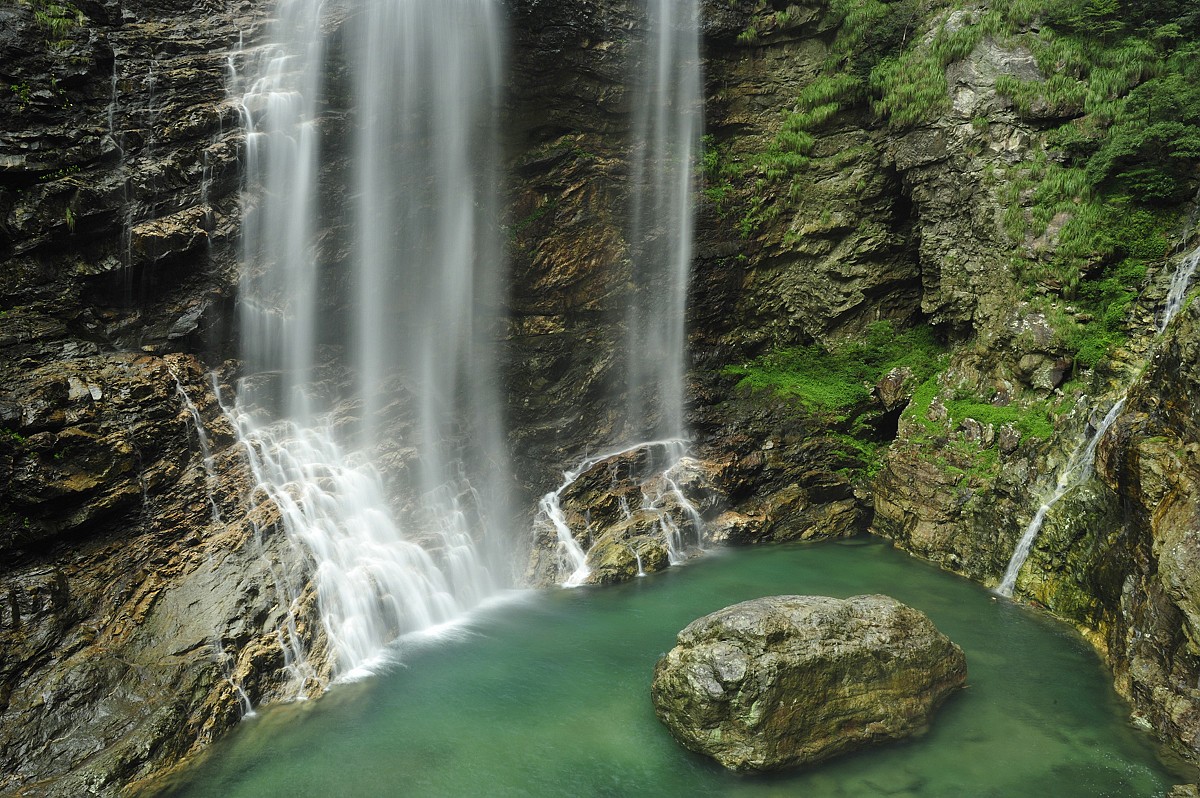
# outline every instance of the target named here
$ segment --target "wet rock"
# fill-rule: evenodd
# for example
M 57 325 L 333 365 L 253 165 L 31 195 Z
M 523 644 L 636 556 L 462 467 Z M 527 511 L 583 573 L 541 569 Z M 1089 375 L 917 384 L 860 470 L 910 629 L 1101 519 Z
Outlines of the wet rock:
M 913 373 L 912 369 L 908 367 L 898 367 L 888 371 L 875 387 L 875 391 L 885 410 L 891 411 L 907 403 L 911 398 L 915 387 L 912 383 Z
M 938 706 L 966 683 L 966 663 L 962 650 L 937 630 L 926 616 L 888 597 L 876 595 L 839 599 L 808 596 L 779 596 L 744 602 L 696 620 L 679 634 L 676 646 L 656 663 L 651 693 L 657 715 L 677 740 L 691 750 L 713 757 L 725 767 L 737 771 L 765 771 L 810 764 L 854 750 L 924 732 Z
M 12 384 L 27 401 L 0 439 L 0 470 L 14 487 L 0 496 L 0 546 L 6 566 L 0 580 L 0 792 L 68 798 L 83 794 L 111 795 L 209 743 L 238 721 L 246 700 L 260 702 L 279 697 L 287 679 L 279 633 L 288 610 L 318 652 L 315 596 L 307 590 L 291 608 L 278 604 L 278 578 L 305 585 L 304 563 L 278 528 L 278 511 L 261 503 L 248 513 L 246 502 L 254 482 L 200 364 L 191 357 L 124 354 L 66 360 L 33 369 Z M 213 460 L 211 474 L 201 456 L 197 429 L 180 393 L 182 388 L 197 408 Z M 316 654 L 314 674 L 329 676 Z
M 1193 302 L 1176 320 L 1129 396 L 1123 412 L 1097 448 L 1096 471 L 1120 512 L 1108 527 L 1104 556 L 1089 556 L 1089 549 L 1079 546 L 1057 546 L 1055 553 L 1069 562 L 1077 575 L 1072 584 L 1100 599 L 1100 618 L 1091 625 L 1102 632 L 1118 690 L 1132 701 L 1135 713 L 1180 755 L 1193 762 L 1200 756 L 1200 699 L 1194 686 L 1200 682 L 1200 586 L 1196 565 L 1200 550 L 1200 416 L 1194 397 L 1200 395 L 1200 306 Z M 1075 620 L 1069 605 L 1058 611 Z
M 587 553 L 587 564 L 591 571 L 587 583 L 600 585 L 624 582 L 638 576 L 662 570 L 669 566 L 669 553 L 666 545 L 657 533 L 660 520 L 657 516 L 641 513 L 631 518 L 625 528 L 615 528 L 597 540 Z M 630 530 L 639 528 L 648 530 L 641 535 Z
M 1015 427 L 1010 424 L 1005 424 L 1000 427 L 998 438 L 998 445 L 1001 452 L 1005 454 L 1011 454 L 1016 451 L 1021 441 L 1021 434 Z
M 713 479 L 711 464 L 681 455 L 682 447 L 677 444 L 658 444 L 621 452 L 593 463 L 560 492 L 558 499 L 562 522 L 566 524 L 580 549 L 585 552 L 590 584 L 612 584 L 667 567 L 673 558 L 677 562 L 697 553 L 711 541 L 708 522 L 720 512 L 724 498 Z M 558 528 L 543 511 L 535 523 L 536 537 L 527 579 L 539 584 L 559 584 L 570 575 L 571 564 L 562 559 Z

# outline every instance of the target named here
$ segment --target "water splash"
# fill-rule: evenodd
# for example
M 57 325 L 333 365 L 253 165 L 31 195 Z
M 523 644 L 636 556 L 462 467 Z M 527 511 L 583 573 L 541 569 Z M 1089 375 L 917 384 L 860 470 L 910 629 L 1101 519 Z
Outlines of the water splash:
M 168 364 L 168 370 L 175 382 L 176 392 L 191 420 L 201 454 L 201 461 L 205 476 L 206 498 L 210 507 L 211 519 L 216 524 L 223 523 L 222 514 L 216 500 L 216 488 L 218 483 L 212 447 L 200 411 L 187 392 L 174 368 Z
M 576 539 L 566 519 L 561 506 L 562 496 L 585 473 L 597 465 L 607 460 L 658 446 L 668 449 L 681 448 L 687 444 L 678 438 L 636 444 L 632 446 L 586 457 L 572 469 L 564 473 L 564 479 L 557 489 L 542 496 L 538 504 L 538 517 L 535 521 L 535 526 L 539 523 L 550 523 L 555 530 L 561 559 L 569 574 L 563 583 L 563 587 L 574 587 L 584 584 L 590 573 L 586 560 L 586 552 Z M 623 509 L 627 516 L 631 514 L 627 507 Z
M 472 559 L 470 542 L 450 535 L 441 540 L 437 557 L 404 535 L 388 510 L 380 477 L 369 463 L 355 460 L 340 449 L 330 428 L 298 426 L 287 421 L 260 428 L 249 413 L 235 409 L 232 416 L 241 440 L 246 444 L 257 493 L 279 508 L 281 524 L 298 551 L 311 556 L 316 566 L 314 577 L 321 617 L 342 678 L 358 678 L 384 662 L 384 646 L 399 635 L 450 621 L 488 593 L 486 576 Z M 289 605 L 297 603 L 299 591 L 291 591 Z
M 655 516 L 659 535 L 667 549 L 669 563 L 673 565 L 681 564 L 694 554 L 703 550 L 703 520 L 700 512 L 681 490 L 677 480 L 683 470 L 696 464 L 687 454 L 688 441 L 674 438 L 647 442 L 587 457 L 564 475 L 564 480 L 556 490 L 541 497 L 535 527 L 548 524 L 554 529 L 558 547 L 559 565 L 558 572 L 567 574 L 561 584 L 565 587 L 576 587 L 587 583 L 592 570 L 587 562 L 587 552 L 577 539 L 577 531 L 572 529 L 562 508 L 563 497 L 582 476 L 603 463 L 644 451 L 654 460 L 654 450 L 660 450 L 659 463 L 666 463 L 665 467 L 652 468 L 638 480 L 642 499 L 639 510 Z M 619 508 L 626 521 L 635 514 L 622 495 L 618 501 Z M 640 553 L 631 548 L 638 566 L 638 575 L 645 575 Z M 688 521 L 696 532 L 691 541 L 683 531 Z M 680 509 L 687 522 L 681 522 L 673 512 Z M 580 533 L 586 533 L 591 524 L 588 517 Z M 617 478 L 614 471 L 614 488 Z

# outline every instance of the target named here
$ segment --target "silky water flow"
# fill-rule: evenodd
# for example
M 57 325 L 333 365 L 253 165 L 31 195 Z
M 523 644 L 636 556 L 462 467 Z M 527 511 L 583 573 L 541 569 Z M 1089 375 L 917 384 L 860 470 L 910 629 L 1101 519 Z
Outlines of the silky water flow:
M 245 374 L 231 413 L 257 481 L 252 499 L 273 501 L 298 557 L 309 559 L 335 679 L 359 676 L 386 659 L 388 645 L 400 635 L 453 621 L 511 582 L 507 466 L 493 343 L 502 298 L 503 262 L 498 231 L 497 118 L 506 30 L 496 0 L 361 0 L 352 6 L 338 38 L 320 0 L 290 0 L 281 4 L 271 44 L 247 55 L 242 91 L 245 130 L 244 246 L 239 315 Z M 345 218 L 331 219 L 322 204 L 330 164 L 344 162 L 350 198 Z M 293 627 L 281 630 L 301 686 L 316 671 Z M 347 61 L 350 77 L 337 90 L 327 85 L 335 54 Z M 345 88 L 349 134 L 342 135 L 330 106 Z M 276 585 L 286 604 L 296 607 L 303 585 Z M 326 244 L 339 224 L 345 226 L 345 254 Z M 337 40 L 355 42 L 347 53 L 332 52 Z M 388 466 L 404 479 L 388 480 Z
M 629 299 L 625 309 L 624 380 L 612 389 L 624 398 L 626 409 L 621 431 L 623 438 L 608 454 L 587 456 L 565 473 L 562 485 L 541 498 L 536 523 L 551 527 L 559 544 L 559 578 L 564 587 L 584 584 L 590 573 L 586 551 L 577 538 L 586 537 L 586 530 L 571 529 L 561 509 L 561 497 L 581 475 L 610 458 L 644 451 L 648 460 L 657 464 L 651 473 L 642 474 L 643 505 L 640 509 L 658 513 L 660 531 L 673 564 L 685 560 L 687 547 L 700 547 L 704 538 L 698 512 L 676 487 L 666 494 L 650 486 L 665 483 L 674 487 L 674 473 L 690 467 L 684 411 L 686 362 L 686 308 L 694 239 L 695 168 L 703 119 L 702 80 L 700 53 L 700 10 L 698 0 L 644 0 L 645 38 L 633 63 L 634 108 L 631 156 L 631 216 L 628 227 L 631 267 Z M 681 533 L 685 520 L 673 518 L 667 500 L 687 514 L 696 534 L 690 542 Z

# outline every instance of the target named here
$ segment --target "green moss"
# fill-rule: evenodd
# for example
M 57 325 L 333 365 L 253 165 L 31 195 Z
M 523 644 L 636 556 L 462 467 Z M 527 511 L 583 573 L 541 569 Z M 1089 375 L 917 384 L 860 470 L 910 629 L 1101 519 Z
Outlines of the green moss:
M 66 43 L 66 38 L 73 28 L 83 26 L 87 19 L 82 11 L 70 2 L 55 2 L 55 0 L 18 0 L 18 4 L 32 8 L 37 24 L 47 31 L 48 38 L 46 44 L 53 49 L 62 48 Z
M 928 415 L 933 401 L 939 392 L 939 375 L 932 375 L 927 379 L 915 390 L 912 398 L 902 414 L 902 418 L 909 420 L 923 428 L 925 434 L 930 437 L 935 436 L 944 431 L 938 423 L 929 419 Z
M 1025 436 L 1041 439 L 1048 439 L 1054 434 L 1054 427 L 1047 414 L 1048 406 L 1044 403 L 1037 403 L 1028 407 L 1020 407 L 1016 405 L 999 406 L 970 397 L 962 397 L 946 401 L 945 406 L 951 419 L 958 423 L 967 418 L 971 418 L 985 425 L 990 424 L 997 428 L 1007 424 L 1013 426 Z
M 873 323 L 862 339 L 851 341 L 831 350 L 815 345 L 779 349 L 744 365 L 725 367 L 724 373 L 739 377 L 738 388 L 754 391 L 767 390 L 778 396 L 796 400 L 812 412 L 840 412 L 868 403 L 875 383 L 889 370 L 899 367 L 911 368 L 916 379 L 923 380 L 935 370 L 943 349 L 927 326 L 897 333 L 889 321 Z
M 1127 316 L 1151 265 L 1161 262 L 1169 251 L 1168 234 L 1177 227 L 1179 215 L 1177 210 L 1138 208 L 1126 198 L 1112 198 L 1103 206 L 1091 206 L 1096 213 L 1077 217 L 1077 224 L 1064 226 L 1062 243 L 1054 259 L 1047 263 L 1024 263 L 1023 276 L 1029 283 L 1054 292 L 1069 300 L 1078 313 L 1068 314 L 1055 302 L 1041 302 L 1040 307 L 1057 333 L 1060 341 L 1074 356 L 1077 363 L 1091 368 L 1127 339 Z
M 10 84 L 10 91 L 14 94 L 17 101 L 17 111 L 22 112 L 27 108 L 31 101 L 32 97 L 32 88 L 26 80 L 19 83 Z
M 836 428 L 828 433 L 833 445 L 830 451 L 838 471 L 850 479 L 873 478 L 881 467 L 883 450 L 888 443 L 876 428 L 880 410 L 872 405 L 872 390 L 880 378 L 894 367 L 909 367 L 917 380 L 924 380 L 941 367 L 944 349 L 927 326 L 897 332 L 889 321 L 881 321 L 870 326 L 863 337 L 830 349 L 815 346 L 782 348 L 743 365 L 726 367 L 722 373 L 739 378 L 738 387 L 744 390 L 766 392 L 797 404 L 808 412 L 825 416 L 825 422 Z
M 997 429 L 1005 425 L 1011 425 L 1027 439 L 1046 440 L 1054 435 L 1054 425 L 1050 414 L 1054 409 L 1050 400 L 1021 404 L 1017 403 L 1001 406 L 960 391 L 943 401 L 947 419 L 940 421 L 930 420 L 929 413 L 933 402 L 941 391 L 939 375 L 935 375 L 918 387 L 902 416 L 915 433 L 910 435 L 910 442 L 919 445 L 945 446 L 956 455 L 957 462 L 970 465 L 959 468 L 965 475 L 982 480 L 990 480 L 998 473 L 999 455 L 996 445 L 984 447 L 949 434 L 969 418 Z
M 830 437 L 835 443 L 832 454 L 847 463 L 837 471 L 852 481 L 861 477 L 872 479 L 879 473 L 882 466 L 884 445 L 877 441 L 840 432 L 833 432 Z

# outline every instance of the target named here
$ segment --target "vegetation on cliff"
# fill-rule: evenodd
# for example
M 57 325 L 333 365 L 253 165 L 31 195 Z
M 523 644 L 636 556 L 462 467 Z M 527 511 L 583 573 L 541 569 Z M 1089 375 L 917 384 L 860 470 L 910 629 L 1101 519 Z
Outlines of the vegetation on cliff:
M 1200 9 L 1184 1 L 1147 6 L 1125 0 L 1021 0 L 996 10 L 951 2 L 928 23 L 916 1 L 832 0 L 828 13 L 838 21 L 822 75 L 800 92 L 794 107 L 786 111 L 780 132 L 757 164 L 760 191 L 806 167 L 818 132 L 844 110 L 869 107 L 880 123 L 899 130 L 928 122 L 951 104 L 946 67 L 968 56 L 986 38 L 1032 51 L 1044 79 L 1025 80 L 1003 73 L 996 78 L 996 92 L 1010 98 L 1023 118 L 1050 126 L 1033 156 L 994 178 L 1005 181 L 1005 227 L 1015 247 L 1047 236 L 1053 241 L 1016 261 L 1029 296 L 1069 300 L 1084 314 L 1056 314 L 1060 335 L 1082 365 L 1093 366 L 1125 337 L 1124 316 L 1149 265 L 1167 253 L 1167 236 L 1178 229 L 1178 206 L 1196 190 L 1195 160 L 1200 152 Z
M 842 414 L 869 402 L 876 383 L 891 369 L 908 368 L 917 382 L 924 381 L 936 371 L 943 349 L 929 328 L 923 327 L 897 332 L 890 321 L 880 321 L 869 326 L 863 337 L 830 347 L 817 344 L 781 348 L 741 365 L 726 367 L 726 374 L 741 377 L 736 386 L 740 389 L 772 391 L 780 397 L 796 401 L 808 411 Z

